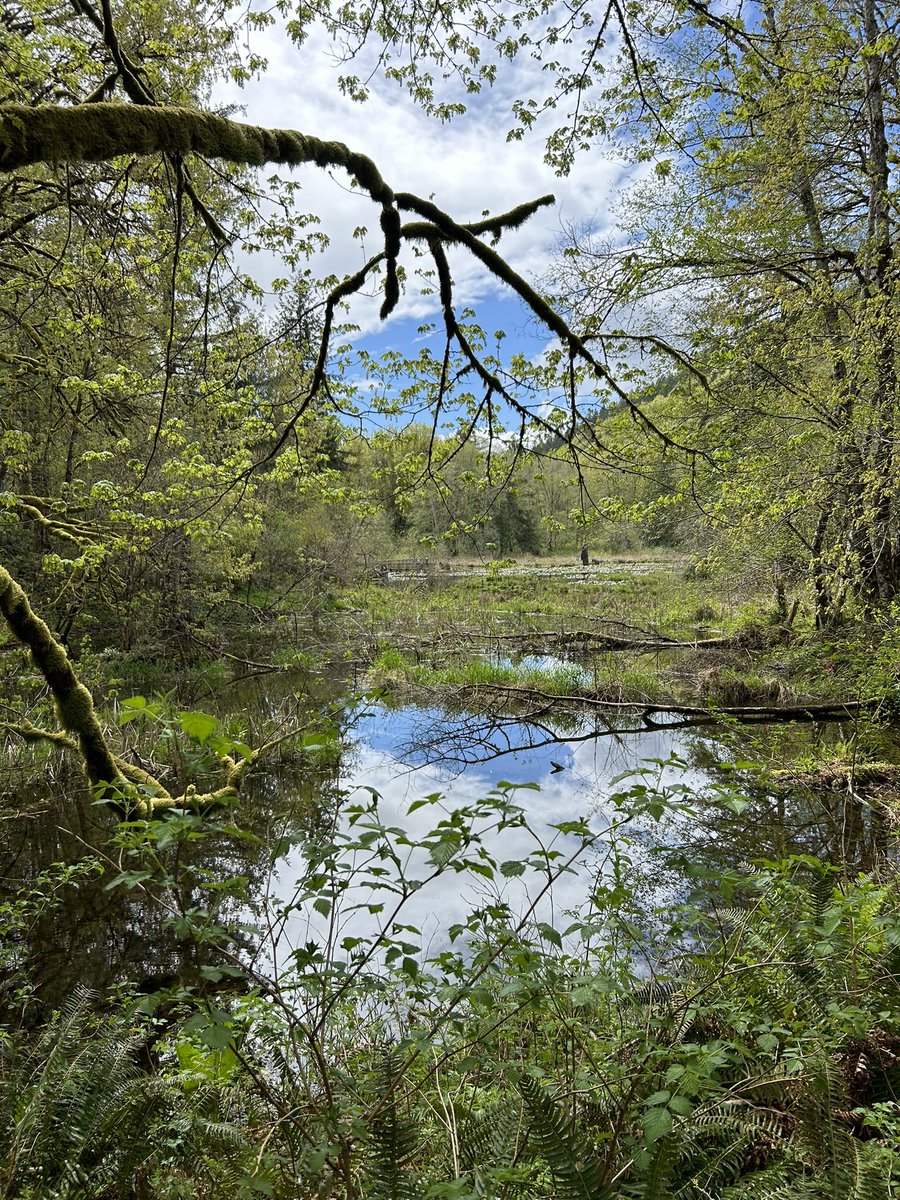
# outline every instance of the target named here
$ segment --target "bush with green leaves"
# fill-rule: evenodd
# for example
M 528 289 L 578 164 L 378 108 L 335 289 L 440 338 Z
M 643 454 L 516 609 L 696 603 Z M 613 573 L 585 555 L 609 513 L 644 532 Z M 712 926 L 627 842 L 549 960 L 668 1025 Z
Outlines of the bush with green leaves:
M 512 784 L 457 808 L 437 794 L 414 801 L 396 825 L 384 818 L 379 796 L 341 804 L 313 830 L 288 827 L 271 851 L 273 873 L 293 869 L 293 886 L 277 885 L 257 914 L 259 938 L 248 942 L 249 894 L 240 931 L 224 916 L 223 901 L 241 897 L 201 873 L 178 879 L 179 841 L 216 836 L 197 814 L 132 823 L 120 833 L 122 872 L 109 883 L 154 891 L 183 936 L 204 947 L 209 991 L 182 986 L 143 999 L 139 1011 L 118 998 L 99 1007 L 79 1001 L 36 1033 L 11 1032 L 3 1081 L 3 1195 L 239 1197 L 257 1192 L 293 1200 L 403 1200 L 407 1197 L 497 1200 L 680 1197 L 888 1197 L 900 1186 L 896 1146 L 900 1118 L 900 913 L 895 882 L 846 876 L 808 856 L 763 865 L 716 888 L 705 878 L 702 900 L 667 894 L 654 915 L 635 891 L 639 822 L 685 813 L 684 791 L 659 789 L 646 775 L 612 804 L 607 822 L 563 821 L 550 831 L 530 830 Z M 429 938 L 423 921 L 430 894 L 445 901 L 467 894 L 465 913 Z

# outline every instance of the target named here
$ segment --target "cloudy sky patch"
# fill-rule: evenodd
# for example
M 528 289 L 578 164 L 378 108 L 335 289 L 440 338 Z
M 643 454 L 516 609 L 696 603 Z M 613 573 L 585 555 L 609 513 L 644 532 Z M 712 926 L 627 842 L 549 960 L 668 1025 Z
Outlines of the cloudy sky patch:
M 216 102 L 239 105 L 248 121 L 274 127 L 296 128 L 323 138 L 343 141 L 373 158 L 391 188 L 432 199 L 460 222 L 479 218 L 485 210 L 497 213 L 551 192 L 557 200 L 500 241 L 500 249 L 512 266 L 533 283 L 546 273 L 565 224 L 590 222 L 598 232 L 612 228 L 615 199 L 629 180 L 629 170 L 598 150 L 579 157 L 569 177 L 559 178 L 543 160 L 543 139 L 565 114 L 549 113 L 523 141 L 506 141 L 513 99 L 528 95 L 542 99 L 548 84 L 539 64 L 526 55 L 503 66 L 495 87 L 469 99 L 469 112 L 444 126 L 424 114 L 394 82 L 372 79 L 370 100 L 360 105 L 339 92 L 337 76 L 348 69 L 336 62 L 333 48 L 323 33 L 314 33 L 302 47 L 296 47 L 278 27 L 255 33 L 250 47 L 269 61 L 265 75 L 240 89 L 234 86 L 219 91 Z M 331 245 L 314 264 L 315 274 L 344 276 L 358 269 L 367 253 L 379 250 L 378 210 L 366 197 L 353 192 L 345 172 L 327 173 L 309 166 L 295 174 L 303 183 L 302 209 L 318 214 Z M 474 306 L 485 329 L 505 328 L 511 335 L 506 348 L 536 355 L 543 334 L 531 327 L 518 300 L 469 255 L 456 253 L 452 260 L 457 306 Z M 438 313 L 436 298 L 421 294 L 412 280 L 394 318 L 383 325 L 378 318 L 379 299 L 360 295 L 352 304 L 350 319 L 360 326 L 363 347 L 374 353 L 382 346 L 410 350 L 419 322 Z M 285 270 L 273 256 L 254 255 L 245 266 L 266 287 Z M 411 274 L 423 263 L 407 249 L 403 263 Z M 371 230 L 363 245 L 351 235 L 359 225 Z

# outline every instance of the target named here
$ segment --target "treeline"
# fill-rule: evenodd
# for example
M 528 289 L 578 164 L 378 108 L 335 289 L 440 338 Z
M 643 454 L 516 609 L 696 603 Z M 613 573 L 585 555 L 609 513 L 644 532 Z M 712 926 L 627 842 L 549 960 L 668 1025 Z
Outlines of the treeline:
M 900 526 L 895 463 L 900 392 L 895 327 L 897 222 L 890 165 L 897 117 L 898 37 L 874 8 L 861 22 L 838 5 L 826 6 L 814 21 L 786 2 L 745 21 L 674 12 L 661 27 L 631 14 L 627 55 L 610 55 L 572 139 L 549 143 L 550 156 L 565 169 L 575 148 L 604 140 L 630 164 L 654 163 L 635 172 L 613 238 L 572 229 L 547 287 L 553 310 L 534 292 L 530 304 L 554 338 L 538 364 L 492 350 L 470 313 L 452 313 L 452 279 L 441 263 L 436 224 L 418 232 L 438 256 L 422 277 L 441 290 L 443 347 L 410 361 L 373 362 L 320 339 L 342 317 L 333 279 L 316 285 L 309 261 L 322 239 L 313 218 L 298 211 L 294 183 L 171 153 L 27 167 L 4 176 L 0 241 L 0 553 L 62 636 L 96 632 L 128 648 L 148 630 L 171 631 L 235 597 L 281 598 L 314 572 L 343 574 L 356 562 L 418 554 L 497 558 L 631 549 L 645 543 L 699 549 L 725 566 L 751 561 L 776 568 L 810 593 L 819 627 L 893 603 L 900 587 Z M 239 22 L 199 20 L 195 5 L 134 6 L 123 44 L 104 15 L 81 2 L 23 6 L 4 16 L 0 105 L 95 104 L 121 87 L 132 105 L 204 107 L 217 80 L 248 78 L 259 65 L 246 52 Z M 267 296 L 240 267 L 235 251 L 277 254 L 285 269 Z M 527 286 L 481 244 L 477 252 L 505 284 Z M 400 284 L 385 273 L 385 306 L 396 302 Z M 365 374 L 364 402 L 348 381 Z M 383 184 L 365 167 L 372 198 Z

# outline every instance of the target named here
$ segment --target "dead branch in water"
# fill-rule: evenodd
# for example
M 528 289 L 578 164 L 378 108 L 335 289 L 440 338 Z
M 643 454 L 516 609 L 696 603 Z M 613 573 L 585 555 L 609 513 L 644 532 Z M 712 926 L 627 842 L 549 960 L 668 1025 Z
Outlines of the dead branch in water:
M 542 706 L 533 716 L 546 714 L 555 707 L 584 708 L 609 712 L 638 712 L 645 728 L 669 728 L 672 722 L 653 720 L 656 715 L 670 715 L 686 719 L 676 726 L 683 729 L 690 725 L 715 724 L 724 719 L 735 719 L 744 723 L 805 722 L 839 720 L 877 709 L 885 704 L 885 700 L 816 702 L 802 705 L 712 706 L 681 705 L 673 703 L 651 704 L 644 701 L 611 700 L 596 694 L 556 694 L 517 685 L 473 684 L 442 692 L 444 697 L 466 702 L 479 697 L 498 697 L 510 702 L 540 702 Z
M 655 639 L 622 637 L 585 630 L 567 631 L 538 631 L 518 634 L 480 634 L 476 635 L 492 642 L 506 642 L 522 644 L 532 644 L 536 642 L 555 645 L 564 648 L 583 647 L 599 650 L 629 651 L 639 653 L 650 653 L 671 650 L 746 649 L 746 645 L 739 640 L 731 637 L 722 637 L 686 640 L 681 640 L 659 636 Z

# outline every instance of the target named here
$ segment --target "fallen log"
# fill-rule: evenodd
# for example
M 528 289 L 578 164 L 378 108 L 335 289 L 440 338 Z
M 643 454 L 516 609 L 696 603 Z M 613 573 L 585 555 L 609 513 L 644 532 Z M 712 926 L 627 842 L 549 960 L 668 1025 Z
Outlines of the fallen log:
M 571 694 L 556 694 L 517 685 L 473 684 L 455 689 L 454 694 L 461 699 L 484 695 L 498 695 L 512 701 L 517 700 L 541 702 L 544 711 L 554 706 L 584 707 L 612 712 L 639 712 L 646 728 L 666 728 L 669 723 L 653 720 L 658 715 L 695 718 L 698 723 L 716 723 L 724 719 L 737 719 L 744 723 L 767 723 L 783 721 L 809 722 L 839 720 L 877 709 L 887 702 L 883 699 L 856 701 L 823 701 L 796 705 L 729 706 L 703 706 L 668 703 L 654 704 L 643 701 L 612 700 L 595 693 Z
M 679 640 L 660 637 L 656 639 L 634 639 L 582 630 L 563 633 L 559 631 L 537 631 L 519 634 L 477 633 L 473 636 L 493 643 L 508 642 L 524 645 L 537 643 L 561 645 L 565 647 L 588 646 L 592 649 L 626 651 L 641 653 L 653 653 L 671 650 L 746 649 L 745 643 L 730 637 L 707 638 L 690 640 Z

